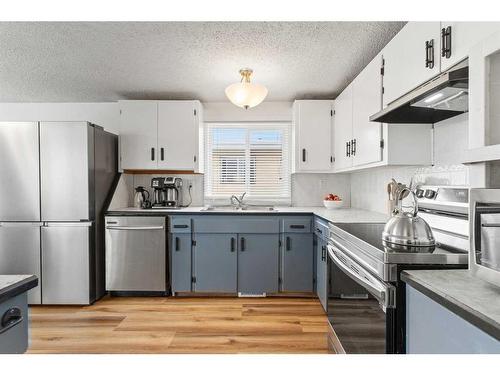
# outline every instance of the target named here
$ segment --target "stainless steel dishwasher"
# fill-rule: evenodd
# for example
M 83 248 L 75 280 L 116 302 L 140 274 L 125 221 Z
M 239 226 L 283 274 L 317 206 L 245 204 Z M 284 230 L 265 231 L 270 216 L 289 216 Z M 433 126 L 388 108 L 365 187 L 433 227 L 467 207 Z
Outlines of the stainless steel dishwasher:
M 106 290 L 112 293 L 124 295 L 135 295 L 139 294 L 150 295 L 165 295 L 169 289 L 167 271 L 166 217 L 115 216 L 107 216 L 105 220 L 106 226 Z

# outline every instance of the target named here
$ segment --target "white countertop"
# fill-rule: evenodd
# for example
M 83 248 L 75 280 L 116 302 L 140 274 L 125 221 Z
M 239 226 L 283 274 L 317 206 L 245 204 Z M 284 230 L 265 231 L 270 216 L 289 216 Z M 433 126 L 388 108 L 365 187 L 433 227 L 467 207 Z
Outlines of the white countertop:
M 190 207 L 178 209 L 145 209 L 130 207 L 113 209 L 109 211 L 109 214 L 116 213 L 139 213 L 143 214 L 147 213 L 178 214 L 234 214 L 238 215 L 243 214 L 292 214 L 296 213 L 313 214 L 333 223 L 384 223 L 389 219 L 388 215 L 382 213 L 353 208 L 347 208 L 330 210 L 323 207 L 278 207 L 271 211 L 252 210 L 236 211 L 226 211 L 222 210 L 204 211 L 205 207 Z

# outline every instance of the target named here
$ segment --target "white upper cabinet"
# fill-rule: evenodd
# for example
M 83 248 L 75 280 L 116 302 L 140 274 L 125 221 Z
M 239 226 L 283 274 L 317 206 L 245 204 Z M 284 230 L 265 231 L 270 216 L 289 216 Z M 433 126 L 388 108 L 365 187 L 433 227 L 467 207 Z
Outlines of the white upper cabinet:
M 468 57 L 471 47 L 472 47 L 496 31 L 500 31 L 500 22 L 441 22 L 441 70 L 444 71 L 451 67 L 462 60 Z
M 351 152 L 353 161 L 353 166 L 358 166 L 371 163 L 382 161 L 382 150 L 380 142 L 382 138 L 382 124 L 369 121 L 369 117 L 382 109 L 382 77 L 381 73 L 382 61 L 381 54 L 371 61 L 352 83 L 352 108 L 353 112 L 352 119 L 352 148 Z
M 340 170 L 352 167 L 351 148 L 353 112 L 353 89 L 351 84 L 339 95 L 335 101 L 334 137 L 334 158 L 334 170 Z
M 156 169 L 157 165 L 157 102 L 153 101 L 120 101 L 120 133 L 119 137 L 120 145 L 120 165 L 121 169 Z
M 294 172 L 331 172 L 333 158 L 332 153 L 332 131 L 333 101 L 329 100 L 296 100 L 293 105 L 294 127 L 294 151 L 295 155 L 294 168 Z
M 198 141 L 199 123 L 198 118 L 200 103 L 196 101 L 160 101 L 158 104 L 158 146 L 159 152 L 158 165 L 158 169 L 186 170 L 196 170 L 198 161 Z
M 465 162 L 477 162 L 495 160 L 500 160 L 500 107 L 498 104 L 500 101 L 500 31 L 491 35 L 471 48 L 469 56 L 469 147 L 467 153 Z
M 441 26 L 440 22 L 409 22 L 388 44 L 382 52 L 384 60 L 384 93 L 383 100 L 384 108 L 388 104 L 426 81 L 439 73 L 440 73 L 440 56 Z
M 120 101 L 120 170 L 187 170 L 198 171 L 199 161 L 199 129 L 201 122 L 201 103 L 197 101 Z

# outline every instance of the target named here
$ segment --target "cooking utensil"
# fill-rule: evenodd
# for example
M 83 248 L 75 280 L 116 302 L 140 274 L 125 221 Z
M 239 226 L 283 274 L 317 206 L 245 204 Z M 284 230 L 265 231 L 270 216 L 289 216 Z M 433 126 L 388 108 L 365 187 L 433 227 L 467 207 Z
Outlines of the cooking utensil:
M 418 203 L 415 194 L 409 189 L 405 187 L 398 194 L 397 206 L 393 213 L 393 217 L 386 223 L 382 236 L 382 241 L 385 247 L 389 250 L 406 251 L 411 252 L 417 249 L 421 252 L 424 250 L 433 251 L 435 247 L 435 240 L 431 229 L 425 220 L 417 216 L 418 208 Z M 402 205 L 403 195 L 406 192 L 413 197 L 413 210 L 410 212 L 405 212 Z

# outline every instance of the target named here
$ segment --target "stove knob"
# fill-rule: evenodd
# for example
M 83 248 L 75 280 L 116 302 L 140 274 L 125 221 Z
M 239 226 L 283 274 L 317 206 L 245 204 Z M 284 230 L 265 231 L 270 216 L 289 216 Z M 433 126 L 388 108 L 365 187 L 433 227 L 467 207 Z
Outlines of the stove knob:
M 417 189 L 415 194 L 417 194 L 415 195 L 419 198 L 422 198 L 424 195 L 424 190 L 420 189 Z
M 430 199 L 432 199 L 436 196 L 436 192 L 433 190 L 428 189 L 428 190 L 425 191 L 425 198 Z

